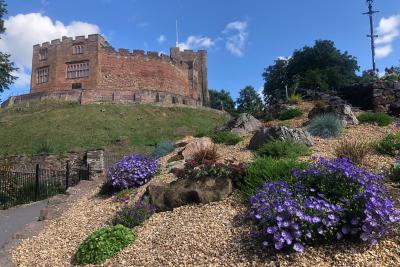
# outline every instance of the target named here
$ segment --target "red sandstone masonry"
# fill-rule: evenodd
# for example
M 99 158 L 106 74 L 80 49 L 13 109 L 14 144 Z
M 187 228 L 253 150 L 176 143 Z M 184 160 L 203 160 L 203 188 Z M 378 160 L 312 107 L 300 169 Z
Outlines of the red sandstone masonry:
M 127 102 L 141 102 L 150 103 L 154 102 L 177 103 L 192 105 L 209 105 L 207 74 L 207 51 L 201 51 L 196 52 L 189 50 L 181 51 L 177 48 L 172 48 L 170 56 L 160 55 L 156 52 L 145 52 L 141 50 L 133 50 L 121 49 L 117 51 L 109 45 L 102 36 L 95 34 L 87 37 L 81 36 L 73 38 L 65 37 L 41 44 L 33 47 L 31 90 L 30 94 L 11 98 L 5 102 L 3 106 L 12 105 L 14 101 L 21 102 L 36 99 L 53 99 L 77 101 L 84 104 L 100 101 Z M 89 77 L 67 79 L 67 63 L 82 62 L 83 61 L 89 62 Z M 37 84 L 37 69 L 49 66 L 49 82 Z M 83 54 L 73 54 L 73 49 L 75 45 L 83 46 Z M 47 59 L 40 59 L 39 54 L 43 49 L 47 49 Z M 72 89 L 73 84 L 82 84 L 82 89 Z

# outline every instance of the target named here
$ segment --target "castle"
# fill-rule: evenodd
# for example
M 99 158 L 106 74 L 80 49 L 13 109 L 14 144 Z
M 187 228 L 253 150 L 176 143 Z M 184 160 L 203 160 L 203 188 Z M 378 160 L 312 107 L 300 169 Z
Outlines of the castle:
M 155 52 L 149 52 L 145 54 L 143 50 L 136 50 L 120 49 L 116 51 L 100 34 L 92 34 L 87 37 L 78 35 L 75 39 L 69 37 L 65 37 L 33 46 L 31 85 L 29 94 L 11 97 L 3 103 L 2 107 L 31 100 L 41 100 L 50 99 L 74 101 L 84 104 L 99 102 L 138 103 L 154 103 L 181 104 L 195 106 L 207 106 L 209 101 L 207 74 L 207 53 L 204 49 L 197 52 L 190 50 L 180 51 L 178 47 L 171 48 L 169 56 Z

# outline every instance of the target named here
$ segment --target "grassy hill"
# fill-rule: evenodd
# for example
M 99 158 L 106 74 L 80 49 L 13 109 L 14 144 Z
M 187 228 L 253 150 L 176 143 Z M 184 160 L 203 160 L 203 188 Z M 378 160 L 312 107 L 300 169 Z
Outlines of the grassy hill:
M 206 109 L 197 109 L 186 107 L 163 107 L 142 104 L 132 105 L 94 104 L 82 106 L 74 103 L 62 102 L 32 102 L 28 104 L 23 104 L 6 109 L 0 110 L 0 155 L 29 154 L 39 153 L 45 150 L 50 150 L 55 153 L 62 154 L 71 150 L 77 151 L 110 146 L 118 139 L 123 140 L 138 151 L 148 151 L 152 145 L 163 140 L 175 140 L 188 134 L 193 134 L 210 130 L 226 121 L 227 116 L 219 112 Z

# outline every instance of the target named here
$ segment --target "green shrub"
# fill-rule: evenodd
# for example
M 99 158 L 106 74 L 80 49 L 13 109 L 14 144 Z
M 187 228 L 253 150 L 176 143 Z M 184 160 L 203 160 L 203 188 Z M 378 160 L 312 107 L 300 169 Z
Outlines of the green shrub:
M 266 113 L 262 115 L 259 119 L 265 122 L 273 121 L 275 119 L 273 115 L 270 113 Z
M 182 154 L 178 154 L 173 156 L 167 160 L 167 163 L 169 163 L 177 161 L 183 160 L 184 158 Z
M 49 140 L 47 140 L 39 144 L 39 146 L 36 151 L 36 153 L 40 154 L 44 153 L 45 154 L 51 154 L 55 152 L 56 151 L 55 148 Z
M 300 156 L 310 155 L 310 149 L 306 145 L 297 143 L 292 140 L 274 140 L 276 141 L 269 142 L 261 146 L 257 151 L 257 155 L 264 157 L 271 157 L 276 159 L 287 158 L 292 158 L 294 159 Z
M 389 178 L 393 181 L 399 183 L 400 181 L 400 163 L 398 162 L 396 162 L 391 168 L 389 172 Z
M 76 255 L 76 259 L 79 264 L 101 264 L 106 260 L 113 257 L 120 251 L 127 246 L 136 239 L 136 233 L 132 230 L 124 226 L 120 225 L 115 225 L 117 226 L 105 227 L 100 229 L 94 232 L 88 237 L 84 241 L 79 247 Z
M 318 136 L 324 138 L 330 138 L 339 136 L 342 133 L 343 129 L 343 124 L 339 118 L 334 114 L 330 113 L 328 113 L 324 114 L 318 115 L 311 119 L 308 125 L 307 124 L 307 129 L 311 135 L 316 136 Z
M 157 143 L 155 148 L 152 154 L 152 156 L 156 158 L 160 158 L 169 154 L 175 150 L 175 142 L 171 141 L 162 141 L 158 143 Z
M 286 181 L 290 183 L 293 181 L 294 177 L 292 173 L 293 168 L 300 169 L 298 170 L 307 168 L 310 164 L 303 162 L 299 162 L 293 159 L 279 159 L 279 160 L 268 157 L 258 158 L 253 162 L 247 166 L 243 180 L 240 190 L 243 198 L 247 199 L 256 193 L 257 189 L 267 182 Z
M 364 112 L 357 117 L 360 122 L 363 123 L 376 123 L 380 126 L 386 126 L 392 123 L 393 121 L 392 117 L 385 113 L 381 112 Z
M 222 143 L 228 145 L 235 145 L 241 141 L 242 141 L 242 138 L 238 135 L 234 133 L 227 131 L 220 131 L 213 133 L 211 136 L 212 140 L 216 143 Z
M 118 211 L 113 221 L 114 226 L 119 224 L 129 228 L 133 228 L 141 224 L 148 219 L 154 214 L 156 210 L 154 206 L 143 202 L 139 202 L 134 205 L 128 205 L 124 206 L 121 210 Z
M 299 94 L 293 94 L 289 96 L 288 103 L 291 104 L 298 104 L 302 102 L 303 100 L 302 96 Z
M 389 134 L 380 140 L 378 141 L 373 145 L 375 150 L 381 154 L 386 155 L 393 156 L 393 157 L 397 155 L 399 150 L 400 150 L 400 133 L 396 133 L 398 134 Z
M 336 157 L 340 158 L 345 157 L 351 160 L 353 163 L 358 164 L 362 164 L 363 161 L 366 156 L 370 153 L 371 149 L 370 144 L 360 141 L 350 141 L 345 139 L 340 141 L 338 145 L 335 148 L 334 153 Z
M 291 124 L 289 120 L 283 120 L 285 121 L 281 121 L 277 124 L 280 126 L 284 126 L 290 128 L 291 126 Z
M 292 119 L 296 117 L 302 116 L 303 114 L 303 113 L 300 109 L 296 108 L 293 108 L 289 109 L 282 111 L 278 114 L 278 119 L 281 120 L 285 120 Z

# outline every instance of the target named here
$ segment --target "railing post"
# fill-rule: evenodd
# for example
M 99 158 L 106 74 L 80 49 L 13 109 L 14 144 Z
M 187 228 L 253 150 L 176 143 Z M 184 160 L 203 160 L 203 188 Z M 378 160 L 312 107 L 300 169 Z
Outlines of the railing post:
M 39 195 L 39 164 L 36 164 L 35 177 L 35 199 L 37 202 Z
M 69 165 L 69 161 L 67 161 L 66 168 L 66 190 L 68 189 L 69 185 L 69 178 L 70 172 Z

